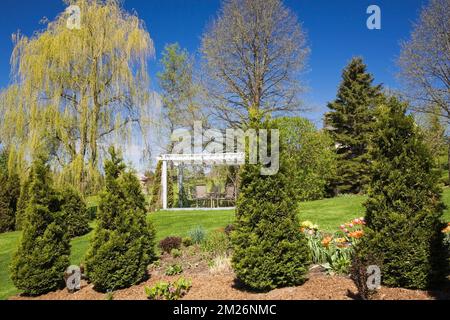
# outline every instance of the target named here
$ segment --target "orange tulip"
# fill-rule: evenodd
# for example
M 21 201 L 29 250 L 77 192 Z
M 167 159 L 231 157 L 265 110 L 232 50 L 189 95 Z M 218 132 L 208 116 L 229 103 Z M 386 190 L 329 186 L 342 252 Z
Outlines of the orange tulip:
M 329 236 L 327 237 L 322 240 L 322 244 L 324 247 L 328 247 L 331 241 L 332 241 L 332 237 Z

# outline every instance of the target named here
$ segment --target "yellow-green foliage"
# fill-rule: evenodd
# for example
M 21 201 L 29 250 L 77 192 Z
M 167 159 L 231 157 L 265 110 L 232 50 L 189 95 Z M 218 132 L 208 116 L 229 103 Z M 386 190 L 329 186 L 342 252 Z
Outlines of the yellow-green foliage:
M 118 143 L 129 141 L 133 123 L 141 122 L 140 128 L 145 128 L 148 123 L 147 112 L 142 112 L 148 105 L 148 88 L 147 59 L 154 54 L 153 43 L 142 21 L 134 14 L 130 14 L 124 11 L 118 0 L 69 0 L 67 4 L 80 6 L 81 12 L 81 29 L 67 29 L 68 13 L 62 13 L 53 21 L 49 22 L 44 31 L 36 32 L 31 38 L 18 34 L 14 35 L 15 45 L 11 60 L 12 64 L 13 84 L 1 94 L 0 111 L 4 120 L 0 125 L 0 133 L 3 142 L 12 147 L 10 156 L 23 161 L 29 153 L 43 146 L 54 154 L 58 154 L 56 168 L 60 168 L 61 180 L 73 184 L 83 190 L 90 177 L 95 176 L 100 155 L 99 143 L 114 140 Z

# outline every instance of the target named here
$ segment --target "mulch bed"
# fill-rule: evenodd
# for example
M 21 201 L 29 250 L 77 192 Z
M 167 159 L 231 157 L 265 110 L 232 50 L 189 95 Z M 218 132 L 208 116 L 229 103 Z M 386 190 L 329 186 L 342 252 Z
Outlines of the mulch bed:
M 181 276 L 192 280 L 192 287 L 188 294 L 182 299 L 187 300 L 313 300 L 346 300 L 357 299 L 357 290 L 353 283 L 348 277 L 327 275 L 317 266 L 312 268 L 309 275 L 309 280 L 302 286 L 278 289 L 265 293 L 249 292 L 237 284 L 233 272 L 229 270 L 213 275 L 209 270 L 207 259 L 199 250 L 191 249 L 183 252 L 182 257 L 174 258 L 169 255 L 163 255 L 159 263 L 155 266 L 149 267 L 150 279 L 138 285 L 126 289 L 115 291 L 113 295 L 114 300 L 147 300 L 144 288 L 153 285 L 159 281 L 174 281 Z M 380 300 L 415 300 L 450 299 L 450 292 L 448 288 L 439 292 L 432 292 L 382 287 L 374 298 Z M 71 294 L 65 289 L 32 298 L 21 296 L 15 296 L 9 299 L 16 300 L 23 300 L 27 299 L 38 300 L 105 300 L 108 295 L 94 291 L 92 284 L 83 281 L 81 290 Z M 166 267 L 175 263 L 181 264 L 184 270 L 182 275 L 174 276 L 166 276 L 164 272 Z

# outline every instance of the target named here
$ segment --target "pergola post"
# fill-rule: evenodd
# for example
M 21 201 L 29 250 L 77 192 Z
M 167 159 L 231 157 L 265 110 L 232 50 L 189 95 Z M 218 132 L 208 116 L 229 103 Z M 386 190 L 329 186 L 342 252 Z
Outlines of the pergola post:
M 161 179 L 162 185 L 162 205 L 164 210 L 167 210 L 167 161 L 163 161 L 162 164 L 162 175 Z

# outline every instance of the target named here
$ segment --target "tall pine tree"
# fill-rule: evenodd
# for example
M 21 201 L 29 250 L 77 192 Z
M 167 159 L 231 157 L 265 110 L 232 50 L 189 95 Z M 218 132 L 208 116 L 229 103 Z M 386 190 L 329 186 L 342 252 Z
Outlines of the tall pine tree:
M 371 74 L 367 73 L 367 68 L 361 58 L 354 58 L 343 71 L 342 80 L 338 91 L 337 98 L 334 102 L 328 104 L 328 108 L 332 110 L 325 115 L 325 122 L 327 130 L 331 135 L 335 144 L 338 158 L 337 167 L 337 173 L 332 182 L 332 186 L 337 194 L 344 193 L 359 193 L 365 190 L 367 184 L 369 179 L 368 169 L 369 163 L 367 149 L 373 125 L 373 107 L 377 98 L 380 96 L 381 86 L 373 86 L 373 78 Z
M 46 293 L 59 288 L 64 284 L 63 278 L 65 270 L 69 266 L 70 244 L 65 226 L 64 215 L 61 211 L 61 204 L 60 197 L 51 186 L 52 182 L 49 168 L 44 157 L 40 156 L 33 163 L 31 171 L 30 198 L 25 215 L 24 228 L 19 247 L 12 261 L 11 268 L 11 277 L 16 287 L 26 294 L 35 295 Z
M 433 169 L 433 161 L 429 149 L 425 144 L 419 128 L 411 116 L 406 115 L 406 106 L 395 98 L 388 98 L 377 110 L 376 132 L 372 141 L 370 153 L 373 160 L 369 193 L 369 198 L 365 204 L 366 209 L 367 233 L 358 247 L 356 257 L 361 261 L 366 261 L 371 257 L 375 257 L 381 265 L 383 283 L 387 286 L 420 289 L 425 289 L 436 283 L 442 282 L 447 274 L 449 265 L 447 252 L 444 246 L 442 229 L 446 225 L 441 221 L 444 207 L 441 199 L 441 191 L 438 184 L 438 177 Z
M 110 159 L 105 162 L 106 184 L 106 189 L 101 195 L 99 206 L 98 225 L 86 259 L 87 275 L 98 291 L 114 290 L 131 286 L 145 279 L 148 265 L 155 258 L 154 247 L 155 232 L 151 223 L 146 221 L 146 202 L 139 182 L 134 172 L 126 170 L 125 164 L 112 146 L 109 151 Z

